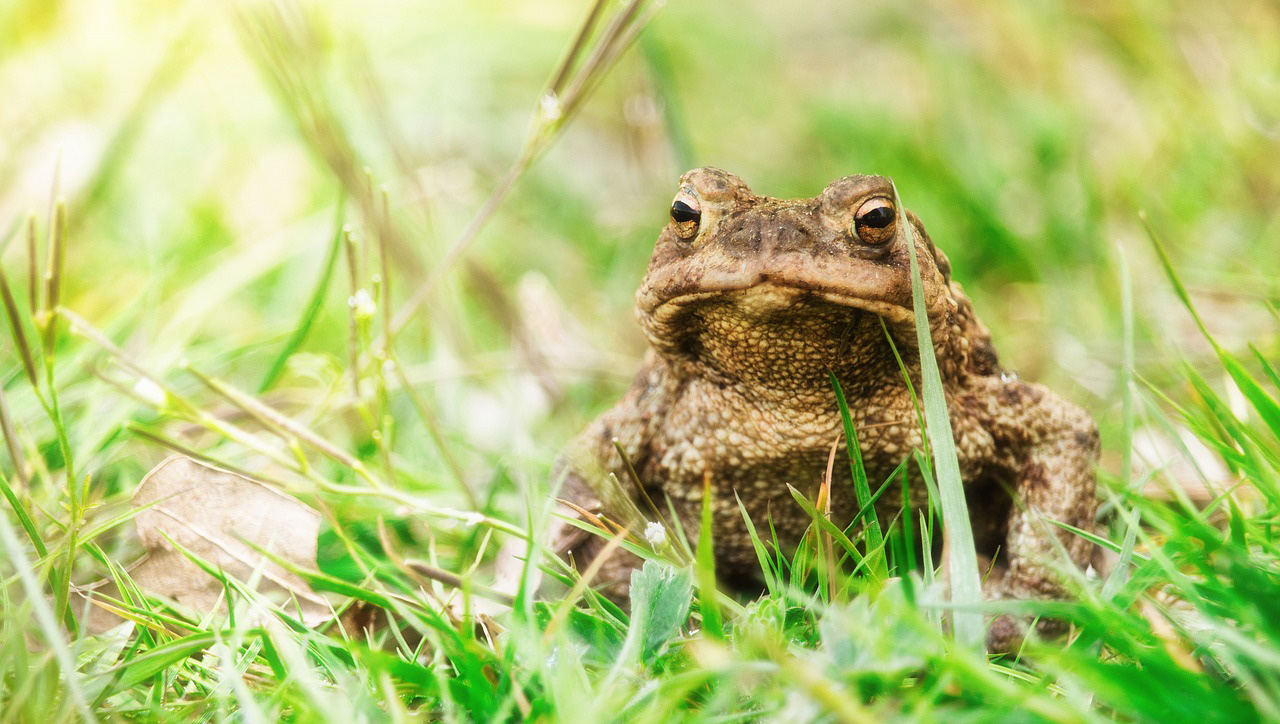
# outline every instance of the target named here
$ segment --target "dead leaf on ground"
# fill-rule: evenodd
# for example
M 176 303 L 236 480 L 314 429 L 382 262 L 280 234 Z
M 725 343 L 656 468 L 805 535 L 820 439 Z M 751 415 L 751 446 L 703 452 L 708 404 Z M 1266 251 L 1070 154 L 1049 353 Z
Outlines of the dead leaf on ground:
M 330 610 L 324 598 L 315 593 L 305 581 L 262 554 L 261 549 L 303 568 L 314 569 L 320 516 L 298 500 L 254 480 L 181 456 L 173 456 L 160 463 L 143 479 L 131 500 L 135 508 L 145 508 L 135 519 L 138 536 L 149 552 L 127 570 L 135 583 L 146 593 L 168 598 L 197 613 L 226 612 L 223 584 L 191 561 L 174 543 L 235 579 L 255 586 L 257 594 L 314 625 L 330 618 Z M 118 624 L 121 620 L 99 606 L 91 606 L 86 628 L 91 633 L 101 632 Z M 90 596 L 95 590 L 119 599 L 115 585 L 106 583 L 84 588 L 81 595 Z

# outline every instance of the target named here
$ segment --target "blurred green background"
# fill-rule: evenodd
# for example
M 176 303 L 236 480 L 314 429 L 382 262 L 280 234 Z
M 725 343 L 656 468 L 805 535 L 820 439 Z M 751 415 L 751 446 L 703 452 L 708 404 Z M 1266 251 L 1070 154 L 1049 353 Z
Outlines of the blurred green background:
M 1008 2 L 958 0 L 942 2 L 670 3 L 602 81 L 581 112 L 530 169 L 396 343 L 410 380 L 440 417 L 440 429 L 466 477 L 480 486 L 511 473 L 538 486 L 559 445 L 623 390 L 644 348 L 630 304 L 681 171 L 711 164 L 739 173 L 760 194 L 807 197 L 845 173 L 889 174 L 951 260 L 1010 367 L 1059 389 L 1096 413 L 1105 433 L 1119 425 L 1120 255 L 1126 259 L 1138 306 L 1138 370 L 1158 385 L 1174 378 L 1176 356 L 1197 365 L 1209 353 L 1157 267 L 1139 213 L 1162 235 L 1208 323 L 1231 348 L 1250 340 L 1275 359 L 1267 300 L 1280 298 L 1280 6 L 1273 2 Z M 8 231 L 4 267 L 20 288 L 27 264 L 21 224 L 34 211 L 42 231 L 54 184 L 70 206 L 64 305 L 98 327 L 136 362 L 180 389 L 203 395 L 181 362 L 254 391 L 298 322 L 321 273 L 340 198 L 357 239 L 360 288 L 378 271 L 375 239 L 390 245 L 393 307 L 419 286 L 484 202 L 522 147 L 543 90 L 587 9 L 583 2 L 188 3 L 183 2 L 0 2 L 0 233 Z M 145 392 L 94 346 L 72 337 L 58 363 L 81 467 L 110 491 L 126 489 L 166 451 L 122 431 L 126 421 L 161 427 L 192 446 L 254 467 L 246 450 L 174 425 L 134 398 Z M 345 402 L 350 284 L 340 262 L 313 330 L 266 400 L 369 455 L 368 429 Z M 445 465 L 400 395 L 389 400 L 402 485 L 447 489 Z M 20 420 L 34 441 L 48 439 L 11 355 L 2 370 Z

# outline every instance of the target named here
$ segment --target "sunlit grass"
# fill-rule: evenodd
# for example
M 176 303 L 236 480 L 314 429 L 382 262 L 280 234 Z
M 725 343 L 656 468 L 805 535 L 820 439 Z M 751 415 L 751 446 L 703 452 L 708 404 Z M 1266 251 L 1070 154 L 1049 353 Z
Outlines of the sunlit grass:
M 153 721 L 927 721 L 942 720 L 1247 722 L 1280 719 L 1280 338 L 1274 138 L 1280 111 L 1268 82 L 1280 53 L 1280 15 L 1262 2 L 1211 15 L 1175 6 L 1025 6 L 965 1 L 918 8 L 844 4 L 806 13 L 764 4 L 733 14 L 693 5 L 548 4 L 539 12 L 469 5 L 201 7 L 120 14 L 80 2 L 0 5 L 0 218 L 5 344 L 0 376 L 0 722 Z M 890 174 L 952 261 L 1009 363 L 1091 408 L 1103 429 L 1104 570 L 1076 582 L 1077 602 L 1023 606 L 1071 622 L 1071 635 L 995 661 L 953 639 L 946 621 L 955 614 L 924 554 L 945 530 L 931 517 L 878 520 L 868 504 L 891 487 L 853 472 L 867 523 L 828 520 L 822 499 L 795 498 L 815 522 L 799 551 L 778 551 L 767 521 L 750 521 L 766 593 L 754 601 L 717 591 L 708 525 L 651 552 L 638 536 L 602 531 L 649 558 L 628 616 L 545 554 L 515 559 L 516 593 L 503 589 L 499 550 L 548 528 L 552 461 L 562 442 L 625 387 L 642 347 L 628 308 L 680 165 L 725 165 L 768 195 L 807 195 L 846 172 Z M 294 493 L 323 516 L 316 567 L 290 565 L 348 624 L 314 628 L 221 573 L 230 616 L 207 616 L 147 596 L 127 570 L 140 554 L 129 498 L 146 469 L 176 450 Z M 1148 439 L 1161 439 L 1192 464 L 1148 459 Z M 540 601 L 531 583 L 560 577 L 571 595 Z M 929 465 L 932 449 L 903 464 L 937 472 L 940 500 L 955 476 Z M 925 383 L 923 407 L 936 437 L 940 411 Z M 86 586 L 106 579 L 117 593 L 85 598 Z

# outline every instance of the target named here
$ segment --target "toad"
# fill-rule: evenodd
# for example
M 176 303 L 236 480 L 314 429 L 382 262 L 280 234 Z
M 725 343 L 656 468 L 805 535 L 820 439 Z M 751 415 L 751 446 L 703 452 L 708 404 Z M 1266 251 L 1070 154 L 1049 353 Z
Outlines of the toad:
M 874 491 L 923 441 L 904 367 L 915 391 L 922 389 L 907 243 L 916 245 L 930 330 L 950 416 L 978 553 L 986 557 L 984 595 L 989 599 L 1053 599 L 1065 595 L 1057 565 L 1063 552 L 1080 568 L 1089 564 L 1090 543 L 1050 523 L 1053 519 L 1087 531 L 1093 527 L 1098 436 L 1090 415 L 1044 387 L 1002 370 L 988 331 L 915 213 L 897 207 L 891 180 L 880 176 L 848 176 L 832 182 L 815 198 L 793 200 L 756 196 L 740 178 L 715 168 L 700 168 L 684 174 L 636 297 L 637 317 L 650 346 L 639 372 L 623 399 L 587 427 L 565 450 L 558 465 L 562 496 L 576 512 L 611 517 L 636 531 L 659 512 L 674 511 L 680 529 L 697 538 L 705 483 L 710 489 L 717 574 L 727 581 L 758 581 L 761 569 L 743 518 L 743 508 L 759 531 L 773 531 L 785 552 L 798 544 L 812 520 L 787 490 L 791 484 L 814 500 L 836 440 L 845 459 L 843 427 L 830 377 L 834 373 L 847 399 L 867 476 Z M 583 570 L 600 554 L 607 541 L 560 522 L 555 546 Z M 859 511 L 848 466 L 836 464 L 830 490 L 831 520 L 843 528 Z M 600 562 L 597 579 L 614 598 L 625 599 L 630 572 L 640 560 L 621 549 Z M 988 648 L 1007 651 L 1023 637 L 1022 624 L 1002 615 L 988 631 Z M 904 498 L 891 487 L 876 503 L 883 524 L 899 512 Z M 909 484 L 911 506 L 927 506 L 927 489 L 917 472 Z

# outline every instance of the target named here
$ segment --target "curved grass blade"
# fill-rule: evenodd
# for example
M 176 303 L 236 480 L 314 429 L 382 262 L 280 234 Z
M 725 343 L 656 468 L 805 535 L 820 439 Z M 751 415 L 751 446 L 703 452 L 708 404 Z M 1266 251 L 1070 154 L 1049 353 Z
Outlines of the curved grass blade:
M 947 543 L 952 603 L 956 606 L 953 615 L 955 638 L 963 645 L 976 649 L 983 645 L 984 635 L 982 614 L 972 608 L 982 601 L 976 554 L 954 439 L 929 326 L 914 230 L 910 223 L 901 224 L 909 251 L 913 306 L 920 358 L 922 395 L 934 466 L 934 471 L 941 501 L 945 539 Z M 894 193 L 896 209 L 903 208 L 895 185 Z
M 274 361 L 259 386 L 258 393 L 263 393 L 272 387 L 283 373 L 287 361 L 302 345 L 309 333 L 323 305 L 342 245 L 343 236 L 345 199 L 340 198 L 337 203 L 333 236 L 324 261 L 320 277 L 298 324 Z
M 75 657 L 58 622 L 58 618 L 46 599 L 45 594 L 15 533 L 4 516 L 0 516 L 0 543 L 6 552 L 6 558 L 11 561 L 31 605 L 31 609 L 63 675 L 66 689 L 75 708 L 84 722 L 97 722 L 89 708 L 88 699 L 82 687 Z
M 834 389 L 847 443 L 847 452 L 856 496 L 860 507 L 865 509 L 866 539 L 870 569 L 877 578 L 883 581 L 888 577 L 887 566 L 883 553 L 873 555 L 872 551 L 883 551 L 883 535 L 872 503 L 873 501 L 861 456 L 859 443 L 844 394 L 835 374 L 828 370 L 829 379 Z
M 1270 395 L 1231 353 L 1221 346 L 1208 330 L 1207 326 L 1192 303 L 1189 293 L 1176 272 L 1161 241 L 1146 217 L 1142 214 L 1141 219 L 1159 259 L 1160 263 L 1176 294 L 1191 315 L 1198 329 L 1213 348 L 1225 370 L 1275 437 L 1280 441 L 1280 402 Z

